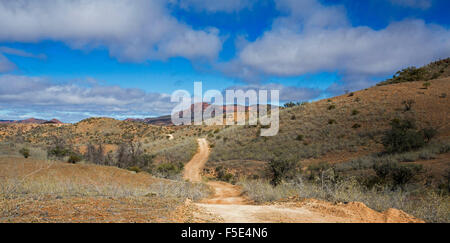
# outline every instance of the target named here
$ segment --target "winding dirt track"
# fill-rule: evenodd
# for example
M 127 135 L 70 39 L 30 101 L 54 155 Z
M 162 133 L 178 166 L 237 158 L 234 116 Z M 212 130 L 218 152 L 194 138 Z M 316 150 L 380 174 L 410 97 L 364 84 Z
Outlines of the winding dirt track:
M 202 138 L 204 139 L 198 139 L 199 149 L 199 150 L 193 157 L 190 162 L 185 165 L 183 178 L 192 182 L 201 182 L 202 178 L 201 177 L 201 173 L 206 162 L 207 162 L 209 154 L 209 150 L 208 145 L 206 139 Z
M 316 223 L 349 222 L 358 223 L 379 223 L 390 222 L 409 223 L 424 222 L 396 209 L 390 209 L 380 213 L 369 208 L 362 203 L 357 202 L 353 202 L 345 204 L 334 204 L 312 199 L 307 199 L 301 202 L 282 203 L 267 205 L 254 205 L 249 199 L 242 195 L 240 188 L 228 183 L 215 181 L 211 181 L 207 183 L 216 191 L 212 197 L 195 204 L 199 210 L 196 213 L 196 217 L 201 220 L 211 220 L 211 214 L 217 220 L 221 222 L 232 223 L 275 223 L 282 222 L 286 223 L 293 222 Z M 184 179 L 193 182 L 202 182 L 201 173 L 209 155 L 209 148 L 206 139 L 198 139 L 199 151 L 185 167 L 184 175 Z

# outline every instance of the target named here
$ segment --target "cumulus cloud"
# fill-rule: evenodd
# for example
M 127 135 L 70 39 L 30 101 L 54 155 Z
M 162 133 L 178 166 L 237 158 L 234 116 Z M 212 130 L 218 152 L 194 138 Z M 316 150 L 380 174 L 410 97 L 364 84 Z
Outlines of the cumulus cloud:
M 140 89 L 128 89 L 117 86 L 104 86 L 96 84 L 89 86 L 83 86 L 67 83 L 58 84 L 44 78 L 13 75 L 0 75 L 0 108 L 6 110 L 22 111 L 24 114 L 28 110 L 45 112 L 51 114 L 58 114 L 62 119 L 70 121 L 70 116 L 76 114 L 88 114 L 98 116 L 112 116 L 116 117 L 127 116 L 133 116 L 146 117 L 164 114 L 169 114 L 175 104 L 170 102 L 170 95 L 153 92 L 145 92 Z M 64 116 L 66 113 L 68 117 Z M 86 118 L 86 116 L 80 118 Z
M 239 11 L 245 8 L 248 8 L 252 6 L 256 3 L 256 0 L 171 0 L 170 2 L 175 5 L 183 9 L 188 10 L 202 11 L 211 12 L 225 12 L 230 13 Z
M 348 86 L 363 86 L 370 82 L 370 77 L 388 75 L 403 67 L 410 65 L 422 65 L 436 59 L 450 56 L 450 31 L 443 27 L 415 19 L 409 19 L 392 23 L 384 29 L 376 30 L 363 26 L 354 27 L 350 25 L 345 13 L 345 9 L 340 6 L 325 6 L 314 0 L 308 0 L 300 2 L 291 0 L 278 0 L 277 7 L 280 11 L 284 11 L 286 15 L 275 20 L 270 30 L 264 33 L 261 37 L 242 48 L 236 59 L 228 63 L 221 64 L 220 68 L 228 73 L 234 73 L 238 76 L 247 80 L 257 80 L 262 76 L 295 76 L 325 71 L 332 72 L 340 72 Z
M 392 4 L 405 7 L 415 8 L 424 9 L 424 10 L 430 8 L 432 5 L 432 1 L 430 0 L 390 0 Z
M 211 28 L 200 30 L 196 30 L 171 16 L 165 2 L 161 0 L 148 1 L 144 0 L 75 0 L 66 1 L 46 0 L 35 1 L 31 0 L 20 0 L 16 1 L 0 0 L 0 41 L 34 42 L 44 40 L 62 41 L 74 48 L 81 49 L 87 49 L 105 45 L 109 50 L 111 55 L 122 61 L 142 62 L 146 60 L 162 60 L 172 57 L 183 57 L 191 59 L 203 58 L 210 59 L 215 58 L 221 49 L 222 43 L 217 29 Z

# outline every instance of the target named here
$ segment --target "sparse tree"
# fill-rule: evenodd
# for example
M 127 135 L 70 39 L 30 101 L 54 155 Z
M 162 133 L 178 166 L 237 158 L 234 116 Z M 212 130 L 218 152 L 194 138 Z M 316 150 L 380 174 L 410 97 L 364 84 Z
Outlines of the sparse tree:
M 28 158 L 30 155 L 30 150 L 27 148 L 23 148 L 19 150 L 19 153 L 25 157 L 23 158 Z

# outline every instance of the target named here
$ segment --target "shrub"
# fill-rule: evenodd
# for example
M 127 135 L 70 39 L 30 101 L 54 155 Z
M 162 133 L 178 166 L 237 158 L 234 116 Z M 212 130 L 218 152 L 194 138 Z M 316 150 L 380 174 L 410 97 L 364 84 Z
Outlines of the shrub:
M 420 68 L 413 67 L 409 67 L 397 72 L 393 77 L 393 78 L 380 83 L 377 85 L 382 85 L 399 83 L 404 82 L 409 82 L 421 80 L 424 80 L 427 74 L 427 72 L 424 67 Z
M 289 103 L 285 103 L 284 106 L 285 108 L 289 108 L 297 106 L 296 105 L 296 103 L 292 102 L 287 102 Z
M 30 155 L 30 150 L 27 148 L 23 148 L 19 150 L 19 153 L 25 157 L 23 158 L 28 158 Z
M 216 175 L 217 179 L 221 180 L 222 181 L 230 182 L 232 180 L 233 176 L 233 174 L 226 172 L 225 168 L 223 166 L 219 166 L 215 168 Z
M 85 154 L 85 158 L 92 163 L 97 164 L 103 165 L 105 161 L 105 153 L 102 144 L 100 144 L 97 146 L 91 145 L 93 144 L 88 144 L 87 149 Z
M 132 171 L 136 173 L 138 173 L 142 171 L 139 167 L 135 166 L 130 167 L 126 168 L 130 171 Z
M 48 156 L 50 157 L 54 157 L 60 159 L 61 159 L 70 154 L 70 150 L 61 146 L 56 146 L 52 148 L 48 151 Z
M 428 142 L 434 137 L 437 135 L 437 130 L 434 128 L 429 127 L 429 128 L 422 129 L 423 135 L 427 142 Z
M 322 173 L 327 170 L 331 168 L 330 164 L 329 164 L 325 162 L 321 162 L 319 163 L 315 163 L 308 166 L 307 170 L 309 173 L 309 177 L 308 179 L 312 180 L 314 179 Z
M 183 170 L 184 166 L 182 163 L 163 163 L 157 166 L 156 170 L 162 177 L 168 178 L 180 173 Z
M 352 116 L 358 115 L 359 113 L 359 111 L 355 109 L 353 109 L 351 113 Z
M 302 134 L 298 134 L 300 135 L 297 135 L 296 140 L 299 141 L 303 141 L 304 137 Z
M 269 167 L 271 175 L 272 175 L 272 179 L 271 183 L 276 186 L 277 185 L 282 181 L 286 179 L 291 179 L 295 177 L 300 170 L 300 164 L 298 161 L 294 160 L 282 160 L 272 159 L 269 163 Z
M 421 131 L 416 131 L 414 122 L 410 120 L 403 120 L 395 119 L 391 121 L 391 130 L 387 131 L 383 137 L 382 142 L 385 148 L 386 152 L 390 153 L 394 153 L 405 152 L 420 148 L 425 145 L 425 139 Z
M 332 110 L 336 108 L 336 105 L 333 104 L 328 106 L 328 110 Z
M 277 186 L 272 186 L 268 181 L 260 180 L 244 180 L 239 182 L 239 185 L 241 185 L 245 194 L 255 202 L 262 202 L 275 201 L 292 195 L 296 192 L 291 187 L 286 184 L 281 184 Z
M 411 181 L 415 176 L 421 172 L 422 172 L 422 166 L 417 164 L 409 164 L 407 165 L 400 165 L 396 167 L 393 168 L 395 168 L 392 172 L 392 177 L 394 184 L 394 186 L 400 186 L 402 187 Z
M 413 164 L 400 164 L 397 162 L 382 162 L 380 163 L 375 163 L 373 167 L 376 174 L 383 182 L 387 182 L 392 181 L 394 189 L 399 186 L 403 188 L 406 184 L 410 182 L 415 176 L 421 173 L 423 169 L 421 165 Z
M 360 124 L 356 123 L 351 127 L 354 129 L 360 128 L 362 126 Z
M 336 124 L 337 123 L 336 120 L 332 119 L 329 119 L 328 122 L 328 124 L 332 125 L 330 124 Z
M 405 111 L 410 111 L 412 109 L 412 105 L 416 102 L 414 100 L 411 99 L 407 100 L 406 100 L 401 103 L 405 106 Z
M 126 168 L 136 166 L 148 170 L 152 169 L 153 160 L 156 156 L 154 155 L 145 154 L 141 143 L 135 143 L 131 142 L 129 143 L 125 143 L 119 144 L 119 147 L 116 153 L 116 162 L 118 167 L 122 168 Z M 99 159 L 97 161 L 105 161 L 105 156 L 99 150 L 96 154 Z M 100 150 L 100 146 L 99 149 Z
M 81 161 L 82 159 L 81 155 L 74 153 L 73 153 L 69 156 L 68 161 L 68 163 L 75 164 Z
M 48 157 L 52 157 L 56 158 L 60 160 L 64 158 L 65 157 L 70 155 L 72 151 L 69 145 L 67 145 L 65 140 L 63 138 L 59 137 L 53 137 L 51 142 L 52 144 L 48 149 L 47 153 Z
M 423 84 L 423 88 L 426 89 L 428 89 L 431 85 L 431 83 L 429 82 L 424 82 Z

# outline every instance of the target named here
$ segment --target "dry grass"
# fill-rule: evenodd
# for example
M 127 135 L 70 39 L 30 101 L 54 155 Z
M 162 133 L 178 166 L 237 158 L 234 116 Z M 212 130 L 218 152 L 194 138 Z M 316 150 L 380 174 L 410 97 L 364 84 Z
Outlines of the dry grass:
M 206 185 L 157 179 L 146 173 L 138 173 L 138 174 L 112 167 L 92 165 L 73 165 L 57 162 L 18 158 L 8 158 L 2 157 L 0 161 L 0 222 L 7 222 L 160 222 L 179 222 L 178 216 L 174 214 L 178 208 L 183 206 L 185 199 L 197 200 L 210 194 L 210 190 Z
M 284 183 L 274 187 L 266 181 L 258 180 L 249 181 L 245 180 L 239 183 L 243 188 L 244 192 L 253 200 L 257 202 L 262 202 L 275 201 L 283 198 L 294 197 L 319 199 L 334 202 L 361 202 L 365 204 L 369 207 L 380 212 L 384 211 L 390 208 L 394 208 L 402 210 L 414 216 L 422 219 L 428 222 L 450 222 L 450 196 L 446 195 L 440 195 L 431 191 L 425 193 L 418 197 L 414 191 L 393 191 L 388 188 L 380 188 L 369 190 L 363 188 L 354 178 L 352 178 L 332 184 L 319 184 L 307 182 L 300 180 L 289 183 Z

